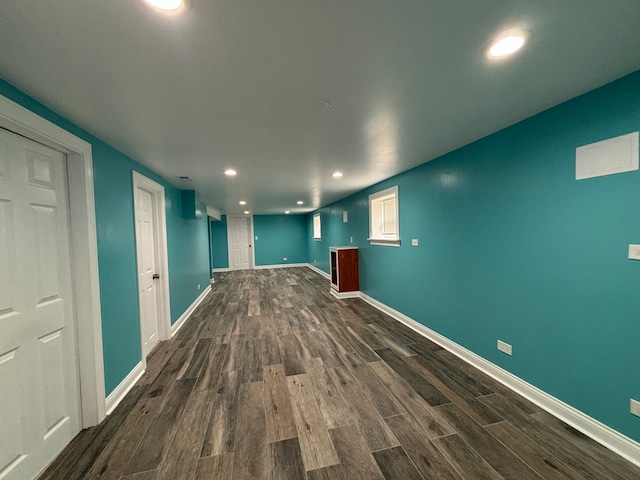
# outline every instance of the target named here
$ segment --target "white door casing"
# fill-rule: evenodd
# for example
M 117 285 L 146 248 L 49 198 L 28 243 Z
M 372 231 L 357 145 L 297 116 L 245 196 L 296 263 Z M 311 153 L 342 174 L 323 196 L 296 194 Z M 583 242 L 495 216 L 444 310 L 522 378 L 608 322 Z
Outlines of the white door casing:
M 15 133 L 66 154 L 67 183 L 69 200 L 69 243 L 72 254 L 70 261 L 71 280 L 74 292 L 72 309 L 75 319 L 80 378 L 80 387 L 82 427 L 86 428 L 98 424 L 105 416 L 105 385 L 100 304 L 96 226 L 93 181 L 93 170 L 91 145 L 83 140 L 8 99 L 0 95 L 0 126 Z
M 253 244 L 253 221 L 252 217 L 244 216 L 246 217 L 227 217 L 227 223 L 229 254 L 229 270 L 235 270 L 252 269 L 255 263 Z
M 64 154 L 0 128 L 0 265 L 3 273 L 0 277 L 0 400 L 0 478 L 13 479 L 32 478 L 55 457 L 81 429 L 77 347 L 73 306 L 69 241 L 69 217 L 66 178 L 66 162 Z
M 133 189 L 135 208 L 135 223 L 138 287 L 142 357 L 143 363 L 146 367 L 146 358 L 158 341 L 170 338 L 170 315 L 166 229 L 164 190 L 163 186 L 134 171 L 133 175 Z M 152 278 L 157 274 L 158 279 Z

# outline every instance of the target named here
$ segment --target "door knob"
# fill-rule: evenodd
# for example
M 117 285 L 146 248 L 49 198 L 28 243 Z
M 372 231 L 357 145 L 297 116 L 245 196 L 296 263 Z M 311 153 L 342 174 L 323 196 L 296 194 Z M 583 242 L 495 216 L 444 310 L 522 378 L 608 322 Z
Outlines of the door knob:
M 159 279 L 160 277 L 160 275 L 156 273 L 154 275 L 153 273 L 152 279 Z

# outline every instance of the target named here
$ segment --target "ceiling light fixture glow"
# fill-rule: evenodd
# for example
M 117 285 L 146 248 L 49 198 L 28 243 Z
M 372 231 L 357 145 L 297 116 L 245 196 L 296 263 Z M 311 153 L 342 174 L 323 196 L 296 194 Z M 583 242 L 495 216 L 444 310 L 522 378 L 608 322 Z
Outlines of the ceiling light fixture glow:
M 184 3 L 183 0 L 145 0 L 146 2 L 154 7 L 167 11 L 174 11 L 182 7 Z
M 343 173 L 339 171 L 335 171 L 337 172 L 332 173 L 332 177 L 337 178 L 341 178 L 343 175 Z
M 526 32 L 517 30 L 512 30 L 502 34 L 493 42 L 491 44 L 488 50 L 488 56 L 492 58 L 502 58 L 513 54 L 520 50 L 525 45 L 528 36 Z
M 283 213 L 288 214 L 290 214 L 290 212 L 291 211 L 287 210 Z
M 239 205 L 246 205 L 247 202 L 245 201 L 239 201 Z
M 233 176 L 237 175 L 237 171 L 233 169 L 228 169 L 224 171 L 224 174 L 228 176 Z
M 298 206 L 299 205 L 303 205 L 305 203 L 302 201 L 297 201 Z
M 244 211 L 244 214 L 247 215 L 251 212 L 248 211 Z

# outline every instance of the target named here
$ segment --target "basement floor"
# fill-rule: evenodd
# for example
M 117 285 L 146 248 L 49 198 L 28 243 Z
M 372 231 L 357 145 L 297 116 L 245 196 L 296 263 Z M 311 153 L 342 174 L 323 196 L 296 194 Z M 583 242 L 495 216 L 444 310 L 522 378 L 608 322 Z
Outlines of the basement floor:
M 640 469 L 360 299 L 339 300 L 330 295 L 328 281 L 308 268 L 292 268 L 219 273 L 212 291 L 174 338 L 159 345 L 148 359 L 147 371 L 112 414 L 101 425 L 81 432 L 41 476 L 40 480 L 61 479 L 183 480 L 198 479 L 400 479 L 577 479 L 640 479 Z

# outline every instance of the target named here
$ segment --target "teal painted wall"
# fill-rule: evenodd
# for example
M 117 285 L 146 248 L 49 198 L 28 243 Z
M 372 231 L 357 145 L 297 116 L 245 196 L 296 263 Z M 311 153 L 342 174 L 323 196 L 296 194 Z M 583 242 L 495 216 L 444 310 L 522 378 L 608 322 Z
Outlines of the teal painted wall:
M 254 223 L 254 235 L 259 238 L 254 241 L 256 266 L 301 263 L 306 263 L 308 258 L 306 223 L 306 215 L 257 215 L 253 217 Z M 286 262 L 283 258 L 287 258 Z
M 222 215 L 220 221 L 211 221 L 210 229 L 211 247 L 213 263 L 213 268 L 229 268 L 228 255 L 227 222 L 227 219 L 226 215 Z
M 154 173 L 54 112 L 9 84 L 0 79 L 0 94 L 8 98 L 88 142 L 92 145 L 97 232 L 106 394 L 111 393 L 141 359 L 138 295 L 135 253 L 132 169 L 162 184 L 165 188 L 168 250 L 169 262 L 171 317 L 173 323 L 201 292 L 196 288 L 199 282 L 204 289 L 208 283 L 208 240 L 206 219 L 186 221 L 181 218 L 180 191 Z
M 640 171 L 575 181 L 575 147 L 640 130 L 640 71 L 629 76 L 574 99 L 343 200 L 321 209 L 323 239 L 312 241 L 312 215 L 308 215 L 309 261 L 328 272 L 328 246 L 349 244 L 350 236 L 360 249 L 361 290 L 631 438 L 640 442 L 640 419 L 629 413 L 629 398 L 640 399 L 640 262 L 627 260 L 627 244 L 640 242 Z M 399 186 L 401 248 L 368 245 L 368 195 L 393 185 Z M 496 350 L 497 338 L 513 345 L 512 358 Z M 349 210 L 349 223 L 342 223 L 342 210 Z M 411 247 L 411 238 L 419 239 L 419 247 Z

